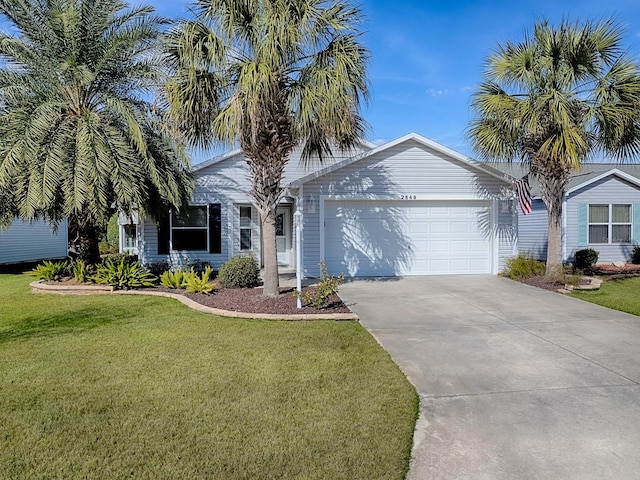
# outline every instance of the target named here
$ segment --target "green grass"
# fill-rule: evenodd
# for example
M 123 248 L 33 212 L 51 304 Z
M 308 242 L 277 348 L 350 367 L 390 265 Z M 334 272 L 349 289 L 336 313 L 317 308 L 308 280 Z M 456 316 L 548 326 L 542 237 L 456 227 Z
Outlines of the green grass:
M 571 295 L 577 298 L 603 306 L 613 309 L 629 313 L 640 316 L 640 296 L 637 295 L 640 290 L 640 277 L 614 280 L 605 280 L 599 290 L 589 291 L 574 291 Z
M 30 293 L 28 283 L 34 277 L 0 274 L 0 478 L 92 478 L 181 479 L 185 478 L 240 479 L 280 478 L 329 479 L 403 479 L 407 470 L 417 406 L 417 394 L 390 358 L 362 326 L 353 322 L 278 322 L 230 319 L 195 313 L 172 299 L 134 296 L 62 296 Z

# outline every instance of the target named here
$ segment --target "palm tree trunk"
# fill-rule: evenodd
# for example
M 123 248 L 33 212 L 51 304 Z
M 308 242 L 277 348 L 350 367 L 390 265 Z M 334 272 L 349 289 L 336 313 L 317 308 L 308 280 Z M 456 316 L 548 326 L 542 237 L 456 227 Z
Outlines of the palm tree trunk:
M 570 171 L 569 169 L 560 166 L 547 163 L 546 168 L 542 168 L 538 167 L 536 172 L 540 181 L 543 200 L 547 209 L 548 221 L 548 244 L 547 248 L 546 277 L 559 272 L 562 268 L 562 206 Z
M 547 258 L 545 275 L 548 277 L 559 272 L 562 268 L 562 239 L 561 216 L 561 211 L 560 213 L 560 217 L 556 218 L 550 212 L 548 216 L 548 235 Z
M 75 215 L 70 218 L 71 229 L 75 232 L 75 246 L 78 257 L 91 264 L 96 264 L 100 262 L 99 242 L 100 230 L 97 226 L 90 222 L 78 219 Z
M 279 294 L 279 285 L 276 240 L 276 212 L 275 208 L 270 208 L 265 215 L 261 214 L 262 235 L 263 245 L 263 260 L 264 264 L 263 279 L 263 295 L 269 297 L 277 297 Z

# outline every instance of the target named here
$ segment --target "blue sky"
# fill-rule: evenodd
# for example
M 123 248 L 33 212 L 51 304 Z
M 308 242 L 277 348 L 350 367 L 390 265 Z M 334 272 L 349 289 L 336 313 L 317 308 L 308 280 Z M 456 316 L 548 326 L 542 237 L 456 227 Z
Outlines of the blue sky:
M 573 21 L 596 20 L 613 16 L 626 30 L 625 44 L 633 55 L 640 55 L 640 2 L 636 0 L 585 0 L 570 2 L 548 0 L 444 1 L 376 1 L 362 1 L 364 42 L 371 52 L 369 75 L 372 95 L 370 105 L 362 112 L 370 125 L 368 139 L 377 143 L 390 140 L 411 132 L 416 132 L 467 155 L 473 155 L 464 134 L 472 115 L 470 108 L 471 95 L 481 79 L 484 61 L 498 43 L 508 40 L 520 40 L 537 19 L 547 18 L 556 23 L 565 17 Z M 171 17 L 185 16 L 187 1 L 146 0 L 157 7 L 159 13 Z

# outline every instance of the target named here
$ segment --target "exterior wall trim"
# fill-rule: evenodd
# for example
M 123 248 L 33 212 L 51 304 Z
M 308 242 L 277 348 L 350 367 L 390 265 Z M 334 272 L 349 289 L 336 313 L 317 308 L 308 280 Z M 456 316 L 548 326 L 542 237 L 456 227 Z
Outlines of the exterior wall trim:
M 499 229 L 499 217 L 498 213 L 499 203 L 499 199 L 495 198 L 491 202 L 491 209 L 490 214 L 492 229 L 492 234 L 490 238 L 491 246 L 490 244 L 491 254 L 491 273 L 495 275 L 499 273 L 499 239 L 498 235 Z
M 640 187 L 640 180 L 634 176 L 620 170 L 616 168 L 614 168 L 569 189 L 565 192 L 565 197 L 579 190 L 610 176 L 617 176 L 639 187 Z
M 432 149 L 450 158 L 452 158 L 474 169 L 496 178 L 508 185 L 512 184 L 512 179 L 505 174 L 495 172 L 474 161 L 470 158 L 459 153 L 447 147 L 415 133 L 408 134 L 377 147 L 371 150 L 349 158 L 335 164 L 303 177 L 291 183 L 290 186 L 295 187 L 328 174 L 354 163 L 377 154 L 401 144 L 410 141 L 414 141 L 422 145 Z

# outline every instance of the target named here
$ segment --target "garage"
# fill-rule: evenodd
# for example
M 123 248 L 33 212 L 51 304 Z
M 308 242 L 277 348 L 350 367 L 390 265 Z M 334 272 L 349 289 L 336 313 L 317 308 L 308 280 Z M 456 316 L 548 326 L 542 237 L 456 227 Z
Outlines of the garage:
M 491 211 L 490 202 L 484 201 L 358 200 L 326 200 L 324 206 L 324 258 L 329 272 L 333 274 L 344 273 L 348 277 L 365 276 L 429 275 L 444 274 L 480 274 L 491 273 L 492 259 Z

